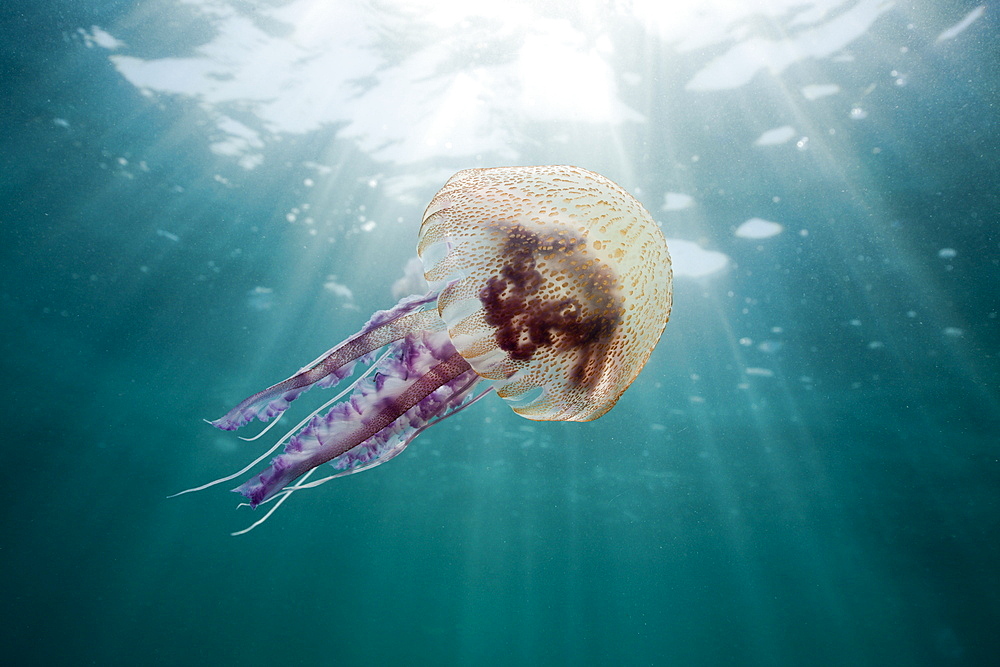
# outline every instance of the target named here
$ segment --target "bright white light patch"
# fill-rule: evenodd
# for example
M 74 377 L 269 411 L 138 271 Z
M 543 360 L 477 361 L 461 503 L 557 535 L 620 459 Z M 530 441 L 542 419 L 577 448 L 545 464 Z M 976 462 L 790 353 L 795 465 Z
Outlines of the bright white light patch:
M 540 120 L 571 120 L 584 122 L 606 122 L 643 121 L 643 117 L 618 101 L 614 72 L 597 50 L 585 50 L 583 36 L 566 23 L 538 21 L 535 27 L 548 30 L 527 37 L 520 51 L 517 72 L 522 91 L 521 104 L 531 117 Z M 604 50 L 611 49 L 609 42 Z
M 661 210 L 668 211 L 681 210 L 689 207 L 694 204 L 694 199 L 689 195 L 681 193 L 667 192 L 664 197 L 664 203 Z
M 984 15 L 986 6 L 980 5 L 967 14 L 960 22 L 940 33 L 936 40 L 937 43 L 947 40 L 952 39 L 968 28 L 971 24 Z
M 336 125 L 338 138 L 350 140 L 375 160 L 398 164 L 421 163 L 439 157 L 509 162 L 517 160 L 517 121 L 570 121 L 614 125 L 645 120 L 619 98 L 615 73 L 608 59 L 615 49 L 610 37 L 598 36 L 595 41 L 568 21 L 543 18 L 529 4 L 495 3 L 480 7 L 455 0 L 399 0 L 382 3 L 386 10 L 371 10 L 368 3 L 301 0 L 250 7 L 234 0 L 190 1 L 194 10 L 212 25 L 214 37 L 182 56 L 146 59 L 116 54 L 109 57 L 121 75 L 147 95 L 170 94 L 195 99 L 212 122 L 212 151 L 235 158 L 249 170 L 262 162 L 263 149 L 255 143 L 288 134 L 303 134 Z M 407 34 L 408 13 L 445 27 L 444 39 L 423 40 L 417 21 Z M 408 45 L 402 58 L 386 57 L 380 44 L 384 35 L 398 33 Z M 89 39 L 111 48 L 112 40 L 96 34 Z M 240 109 L 240 125 L 227 116 L 230 109 Z
M 772 237 L 782 232 L 784 228 L 781 224 L 774 222 L 758 218 L 751 218 L 739 226 L 736 230 L 735 235 L 742 238 L 755 239 L 762 239 Z
M 765 71 L 773 75 L 779 75 L 794 63 L 809 59 L 829 58 L 866 33 L 878 17 L 893 7 L 892 3 L 879 0 L 862 0 L 855 5 L 829 20 L 812 28 L 795 33 L 792 37 L 776 40 L 757 37 L 751 37 L 738 42 L 725 53 L 710 62 L 693 76 L 686 86 L 687 90 L 698 91 L 724 90 L 738 88 L 750 82 L 758 73 Z
M 811 101 L 839 93 L 841 89 L 837 84 L 813 84 L 803 87 L 801 91 L 803 95 L 807 100 Z
M 352 290 L 344 284 L 337 282 L 336 276 L 327 276 L 327 279 L 324 283 L 323 288 L 335 295 L 344 301 L 349 302 L 353 301 L 354 296 Z
M 86 47 L 91 48 L 95 45 L 106 49 L 113 50 L 125 46 L 125 43 L 115 38 L 107 32 L 96 26 L 92 26 L 90 34 L 81 28 L 77 31 L 83 36 Z
M 701 278 L 722 270 L 729 264 L 729 257 L 723 253 L 705 249 L 696 243 L 685 240 L 668 238 L 667 242 L 673 265 L 673 272 L 675 277 L 684 277 Z
M 784 144 L 797 135 L 795 130 L 791 125 L 786 125 L 766 131 L 753 143 L 758 146 L 767 146 Z

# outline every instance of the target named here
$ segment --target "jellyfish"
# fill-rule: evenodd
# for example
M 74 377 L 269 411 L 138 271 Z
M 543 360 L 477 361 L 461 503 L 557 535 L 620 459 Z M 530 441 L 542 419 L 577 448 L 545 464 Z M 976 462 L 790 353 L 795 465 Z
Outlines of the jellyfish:
M 369 370 L 242 471 L 190 491 L 241 476 L 285 443 L 284 449 L 263 470 L 235 488 L 252 508 L 278 498 L 275 508 L 294 491 L 374 467 L 395 457 L 424 430 L 494 392 L 522 417 L 542 421 L 590 421 L 611 409 L 645 364 L 666 326 L 672 305 L 672 268 L 666 241 L 654 220 L 638 201 L 618 185 L 597 173 L 573 166 L 472 168 L 456 173 L 432 199 L 423 216 L 416 248 L 431 292 L 404 298 L 391 309 L 376 312 L 360 330 L 285 380 L 247 398 L 211 425 L 230 432 L 255 419 L 265 422 L 282 415 L 292 402 L 311 387 L 331 387 L 352 375 L 357 364 L 367 365 Z M 330 475 L 307 484 L 309 474 L 327 463 Z

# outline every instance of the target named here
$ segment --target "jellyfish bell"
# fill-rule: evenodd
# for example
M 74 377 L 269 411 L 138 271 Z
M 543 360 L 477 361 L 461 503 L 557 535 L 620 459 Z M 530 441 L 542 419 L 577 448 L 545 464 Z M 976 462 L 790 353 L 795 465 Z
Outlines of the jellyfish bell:
M 572 166 L 467 169 L 454 175 L 431 201 L 423 218 L 417 249 L 428 281 L 442 289 L 436 305 L 457 350 L 480 376 L 495 381 L 496 392 L 520 415 L 535 420 L 585 421 L 597 418 L 610 409 L 641 370 L 664 329 L 670 313 L 672 275 L 670 258 L 664 237 L 647 211 L 621 187 L 599 174 Z
M 313 386 L 330 387 L 351 375 L 357 362 L 370 367 L 344 391 L 301 422 L 258 459 L 239 472 L 182 493 L 203 489 L 245 474 L 284 443 L 284 450 L 261 472 L 234 489 L 253 506 L 278 498 L 271 510 L 248 530 L 262 522 L 294 491 L 372 467 L 397 456 L 421 431 L 496 391 L 516 413 L 533 420 L 588 421 L 608 412 L 646 363 L 670 316 L 672 271 L 665 239 L 647 211 L 621 187 L 594 172 L 571 166 L 537 166 L 464 170 L 454 175 L 434 197 L 424 213 L 417 248 L 431 293 L 403 298 L 393 309 L 376 312 L 359 332 L 334 347 L 289 378 L 247 398 L 211 425 L 232 431 L 255 419 L 265 422 L 282 414 L 293 400 Z M 306 484 L 306 479 L 324 462 L 333 465 L 329 476 Z M 346 395 L 323 415 L 318 413 Z

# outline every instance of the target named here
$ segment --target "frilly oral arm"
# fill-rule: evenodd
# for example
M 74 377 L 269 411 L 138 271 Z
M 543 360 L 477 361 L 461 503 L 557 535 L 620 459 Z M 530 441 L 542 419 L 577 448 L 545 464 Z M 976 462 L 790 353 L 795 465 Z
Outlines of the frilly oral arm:
M 261 504 L 308 471 L 341 455 L 379 433 L 437 389 L 471 369 L 461 356 L 456 352 L 421 375 L 405 380 L 393 378 L 392 386 L 387 384 L 372 393 L 341 403 L 325 416 L 316 418 L 286 446 L 284 453 L 274 458 L 268 468 L 234 490 L 246 497 L 252 507 Z
M 265 422 L 278 415 L 288 408 L 290 402 L 319 382 L 324 386 L 332 386 L 351 373 L 356 360 L 414 331 L 443 329 L 444 325 L 434 310 L 419 310 L 426 304 L 437 299 L 437 291 L 427 295 L 406 297 L 390 310 L 376 312 L 361 331 L 331 349 L 289 378 L 245 399 L 222 417 L 209 423 L 222 430 L 236 430 L 255 418 Z

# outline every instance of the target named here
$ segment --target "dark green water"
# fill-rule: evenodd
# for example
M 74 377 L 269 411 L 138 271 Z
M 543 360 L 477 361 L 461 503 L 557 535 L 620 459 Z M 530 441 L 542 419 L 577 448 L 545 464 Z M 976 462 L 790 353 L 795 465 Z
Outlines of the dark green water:
M 621 8 L 525 6 L 543 19 L 517 23 L 520 10 L 471 16 L 455 30 L 384 2 L 362 12 L 375 37 L 329 62 L 330 80 L 294 77 L 309 63 L 278 67 L 276 46 L 328 25 L 291 3 L 218 3 L 218 13 L 176 0 L 15 3 L 0 8 L 0 364 L 4 412 L 0 643 L 11 665 L 990 665 L 1000 650 L 1000 187 L 997 5 L 991 4 L 960 33 L 939 37 L 978 8 L 975 2 L 830 3 L 827 16 L 796 24 L 793 9 L 717 23 L 729 34 L 690 48 Z M 229 536 L 258 517 L 220 487 L 169 500 L 165 496 L 238 469 L 265 448 L 206 426 L 246 395 L 287 376 L 396 301 L 391 289 L 413 252 L 422 208 L 451 172 L 474 165 L 575 163 L 613 177 L 647 205 L 668 236 L 727 255 L 727 267 L 699 278 L 677 250 L 674 315 L 648 366 L 611 413 L 588 424 L 535 423 L 519 418 L 494 396 L 429 431 L 386 466 L 294 495 L 268 522 L 242 538 Z M 543 90 L 518 98 L 517 83 L 566 54 L 532 60 L 537 35 L 608 63 L 623 112 L 602 118 L 602 97 L 570 114 Z M 794 44 L 800 56 L 733 86 L 708 90 L 689 84 L 741 39 Z M 239 96 L 224 88 L 250 72 L 300 91 L 333 91 L 340 65 L 352 71 L 350 93 L 325 102 L 304 96 L 282 111 L 267 94 Z M 452 107 L 456 88 L 435 89 L 435 77 L 481 83 L 475 105 Z M 736 227 L 754 216 L 782 224 L 782 233 L 758 240 L 735 235 Z M 158 84 L 129 79 L 120 55 L 160 64 Z M 218 62 L 239 61 L 201 76 L 175 59 L 202 57 L 209 43 Z M 241 20 L 273 41 L 218 41 Z M 831 50 L 829 26 L 862 22 L 871 25 Z M 754 145 L 763 132 L 789 125 L 795 136 L 779 145 Z M 286 119 L 326 105 L 331 112 L 298 128 Z M 663 211 L 666 192 L 688 194 L 694 206 Z M 837 85 L 813 99 L 801 91 L 810 85 Z M 329 18 L 331 50 L 346 30 Z M 314 407 L 328 390 L 303 397 Z

